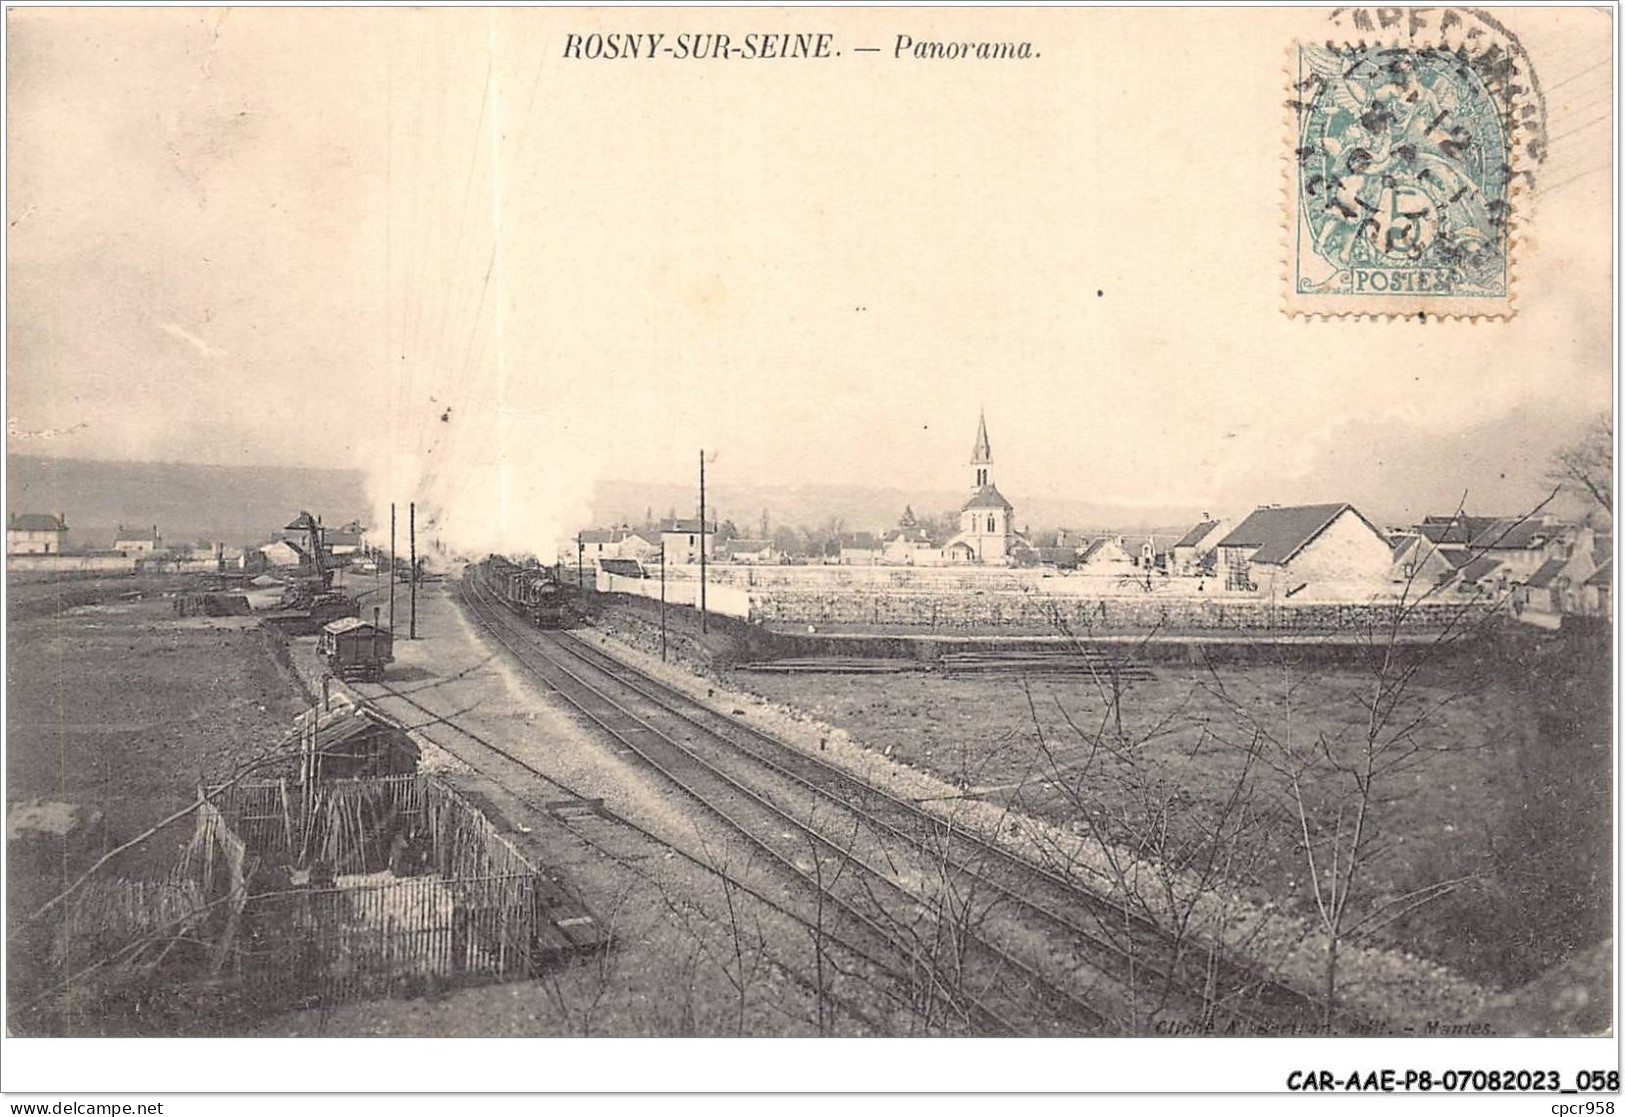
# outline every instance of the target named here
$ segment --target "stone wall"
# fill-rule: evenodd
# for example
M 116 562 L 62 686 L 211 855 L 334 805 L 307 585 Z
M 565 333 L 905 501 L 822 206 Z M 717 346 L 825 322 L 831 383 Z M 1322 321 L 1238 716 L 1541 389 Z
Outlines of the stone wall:
M 7 571 L 20 572 L 91 573 L 134 573 L 137 568 L 137 559 L 119 554 L 107 555 L 20 554 L 6 556 Z
M 1127 632 L 1281 634 L 1382 634 L 1394 624 L 1397 605 L 1390 603 L 1272 603 L 1238 597 L 1208 600 L 1185 598 L 1102 598 L 1093 600 L 1032 593 L 890 593 L 863 588 L 835 590 L 759 589 L 751 593 L 751 621 L 764 622 L 908 627 L 947 632 L 1009 628 L 1074 634 Z M 1493 607 L 1480 603 L 1429 603 L 1410 606 L 1403 625 L 1407 632 L 1434 632 L 1472 627 Z

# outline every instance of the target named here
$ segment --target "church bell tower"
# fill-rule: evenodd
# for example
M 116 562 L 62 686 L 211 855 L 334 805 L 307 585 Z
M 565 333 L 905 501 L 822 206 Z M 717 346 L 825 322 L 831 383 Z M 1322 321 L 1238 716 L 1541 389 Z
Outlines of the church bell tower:
M 985 409 L 979 415 L 978 429 L 971 462 L 975 476 L 973 491 L 978 491 L 992 484 L 992 458 L 985 420 Z

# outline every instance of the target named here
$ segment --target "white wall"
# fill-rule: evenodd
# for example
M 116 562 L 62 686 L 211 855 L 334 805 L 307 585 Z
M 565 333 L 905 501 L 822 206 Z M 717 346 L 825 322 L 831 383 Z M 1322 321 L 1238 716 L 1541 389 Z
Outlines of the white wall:
M 89 571 L 134 572 L 137 566 L 137 558 L 118 555 L 101 555 L 63 556 L 55 554 L 9 555 L 6 564 L 9 571 L 53 571 L 66 572 Z
M 1353 510 L 1345 510 L 1328 527 L 1293 558 L 1288 565 L 1290 574 L 1300 581 L 1350 583 L 1385 582 L 1392 568 L 1393 554 L 1386 538 L 1373 531 Z
M 709 612 L 746 619 L 750 616 L 750 594 L 745 590 L 726 585 L 713 584 L 707 580 L 706 603 Z M 662 595 L 661 582 L 658 576 L 644 579 L 618 576 L 599 570 L 596 577 L 595 587 L 598 592 L 631 594 L 659 601 Z M 698 608 L 700 584 L 697 578 L 667 578 L 664 597 L 668 604 Z

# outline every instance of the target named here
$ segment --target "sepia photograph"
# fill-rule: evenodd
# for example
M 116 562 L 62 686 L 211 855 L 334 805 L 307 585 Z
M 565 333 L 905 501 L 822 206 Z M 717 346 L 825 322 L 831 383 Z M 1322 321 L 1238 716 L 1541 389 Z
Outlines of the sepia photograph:
M 67 1039 L 121 1039 L 130 1064 L 207 1039 L 1068 1039 L 1100 1054 L 1063 1089 L 1356 1092 L 1394 1073 L 1406 1092 L 1616 1094 L 1614 480 L 1616 10 L 1605 7 L 775 8 L 17 7 L 5 11 L 5 1028 L 10 1046 L 71 1060 Z M 1035 1089 L 928 1044 L 896 1089 Z M 426 1068 L 375 1066 L 348 1088 L 424 1090 Z M 840 1058 L 760 1089 L 842 1089 Z M 1500 1054 L 1465 1043 L 1521 1037 L 1607 1042 Z M 1156 1068 L 1176 1042 L 1211 1068 L 1190 1081 Z M 302 1089 L 266 1065 L 227 1089 Z M 766 1068 L 800 1047 L 716 1048 Z M 1129 1063 L 1089 1044 L 1134 1039 Z M 44 1089 L 44 1062 L 6 1088 Z

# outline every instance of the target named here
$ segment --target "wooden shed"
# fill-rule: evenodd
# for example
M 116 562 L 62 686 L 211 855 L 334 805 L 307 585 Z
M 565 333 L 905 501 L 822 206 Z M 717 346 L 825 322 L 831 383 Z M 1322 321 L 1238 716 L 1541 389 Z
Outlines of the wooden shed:
M 382 679 L 385 665 L 393 661 L 393 637 L 389 630 L 352 616 L 338 619 L 323 626 L 319 648 L 330 673 L 343 680 L 377 681 Z

